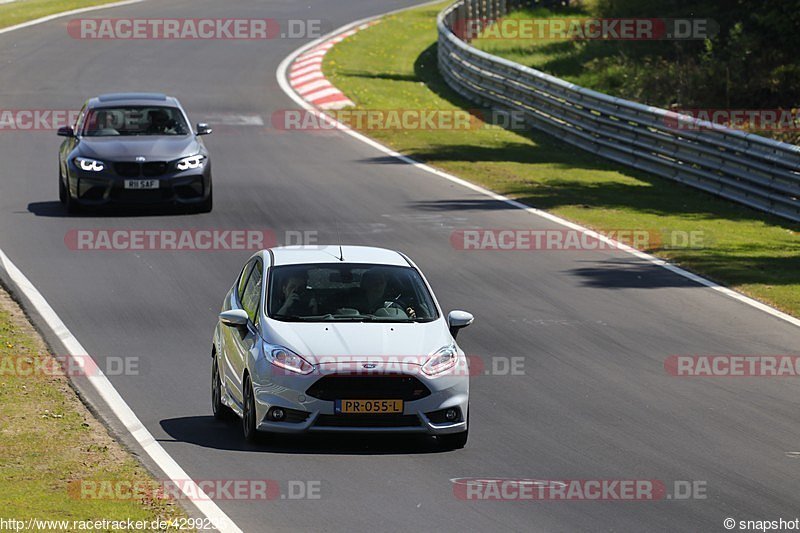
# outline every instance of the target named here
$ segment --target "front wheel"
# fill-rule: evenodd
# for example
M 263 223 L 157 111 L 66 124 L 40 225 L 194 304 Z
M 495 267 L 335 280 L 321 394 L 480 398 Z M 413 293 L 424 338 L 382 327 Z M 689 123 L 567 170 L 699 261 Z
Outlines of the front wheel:
M 72 197 L 68 189 L 66 192 L 65 205 L 67 213 L 71 215 L 76 214 L 80 212 L 80 205 Z
M 212 359 L 212 407 L 214 418 L 218 420 L 226 420 L 230 418 L 231 412 L 229 408 L 222 402 L 222 387 L 221 378 L 216 357 Z
M 243 432 L 245 440 L 252 443 L 256 442 L 258 433 L 256 427 L 256 410 L 253 387 L 249 376 L 245 378 L 244 385 L 244 395 L 242 423 L 243 423 Z
M 60 168 L 59 169 L 59 178 L 58 176 L 59 184 L 59 200 L 61 204 L 66 204 L 67 196 L 67 191 Z

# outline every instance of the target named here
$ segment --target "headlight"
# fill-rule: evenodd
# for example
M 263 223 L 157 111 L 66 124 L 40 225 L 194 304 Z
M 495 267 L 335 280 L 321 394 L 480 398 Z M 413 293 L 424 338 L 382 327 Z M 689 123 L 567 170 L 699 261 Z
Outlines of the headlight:
M 104 168 L 104 164 L 100 161 L 82 157 L 76 157 L 74 162 L 78 168 L 84 171 L 97 172 L 101 172 Z
M 458 354 L 454 345 L 450 345 L 442 348 L 429 357 L 428 359 L 422 367 L 422 371 L 429 376 L 439 374 L 455 366 L 458 359 Z
M 177 169 L 183 171 L 193 169 L 201 168 L 205 163 L 206 158 L 204 155 L 198 154 L 192 156 L 186 157 L 182 159 L 177 162 Z
M 300 356 L 285 348 L 279 347 L 273 349 L 268 352 L 268 358 L 272 364 L 290 371 L 301 374 L 310 374 L 313 370 L 313 366 Z

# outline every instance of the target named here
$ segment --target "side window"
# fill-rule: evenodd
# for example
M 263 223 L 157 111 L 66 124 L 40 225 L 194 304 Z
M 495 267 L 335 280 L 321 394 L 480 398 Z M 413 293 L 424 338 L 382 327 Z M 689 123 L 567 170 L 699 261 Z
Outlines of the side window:
M 244 292 L 246 283 L 252 270 L 253 266 L 257 261 L 255 258 L 245 265 L 238 281 L 237 296 L 239 302 L 242 302 Z
M 263 275 L 261 261 L 257 261 L 254 267 L 245 286 L 243 295 L 241 299 L 242 307 L 248 314 L 251 321 L 256 322 L 257 315 L 259 308 Z
M 83 105 L 76 118 L 75 124 L 73 126 L 74 131 L 78 134 L 81 133 L 79 128 L 82 124 L 83 119 L 86 111 L 87 105 L 88 102 Z

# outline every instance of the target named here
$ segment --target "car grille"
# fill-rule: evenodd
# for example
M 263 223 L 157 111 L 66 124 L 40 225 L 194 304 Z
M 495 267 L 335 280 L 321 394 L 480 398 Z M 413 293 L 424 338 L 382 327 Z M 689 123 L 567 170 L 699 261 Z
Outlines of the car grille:
M 148 162 L 143 164 L 142 165 L 142 174 L 147 177 L 151 177 L 160 176 L 166 173 L 167 169 L 167 162 Z
M 114 167 L 117 174 L 123 177 L 137 177 L 141 176 L 150 177 L 155 177 L 160 176 L 166 173 L 168 169 L 168 165 L 167 162 L 160 161 L 158 162 L 147 162 L 142 164 L 133 162 L 120 162 L 114 163 Z
M 352 415 L 327 415 L 321 414 L 316 419 L 315 426 L 320 427 L 420 427 L 420 421 L 417 415 L 396 415 L 374 414 Z
M 332 401 L 340 399 L 401 399 L 407 401 L 417 400 L 430 395 L 430 390 L 414 376 L 352 376 L 330 375 L 318 380 L 306 391 L 308 395 L 323 400 Z
M 119 175 L 125 177 L 138 177 L 141 171 L 139 163 L 125 162 L 119 162 L 114 164 L 115 172 Z

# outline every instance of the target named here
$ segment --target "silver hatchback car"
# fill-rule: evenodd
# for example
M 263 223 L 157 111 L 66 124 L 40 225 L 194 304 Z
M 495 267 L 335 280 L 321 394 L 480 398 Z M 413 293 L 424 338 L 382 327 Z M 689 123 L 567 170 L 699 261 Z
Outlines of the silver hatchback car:
M 474 321 L 469 313 L 454 310 L 445 318 L 424 276 L 409 258 L 398 252 L 377 248 L 353 246 L 277 247 L 256 253 L 247 262 L 225 298 L 213 338 L 212 359 L 212 399 L 214 416 L 225 419 L 232 411 L 242 419 L 245 439 L 254 440 L 259 432 L 291 433 L 316 432 L 387 432 L 434 434 L 446 449 L 462 448 L 467 442 L 469 414 L 469 372 L 467 359 L 455 340 L 458 331 Z

